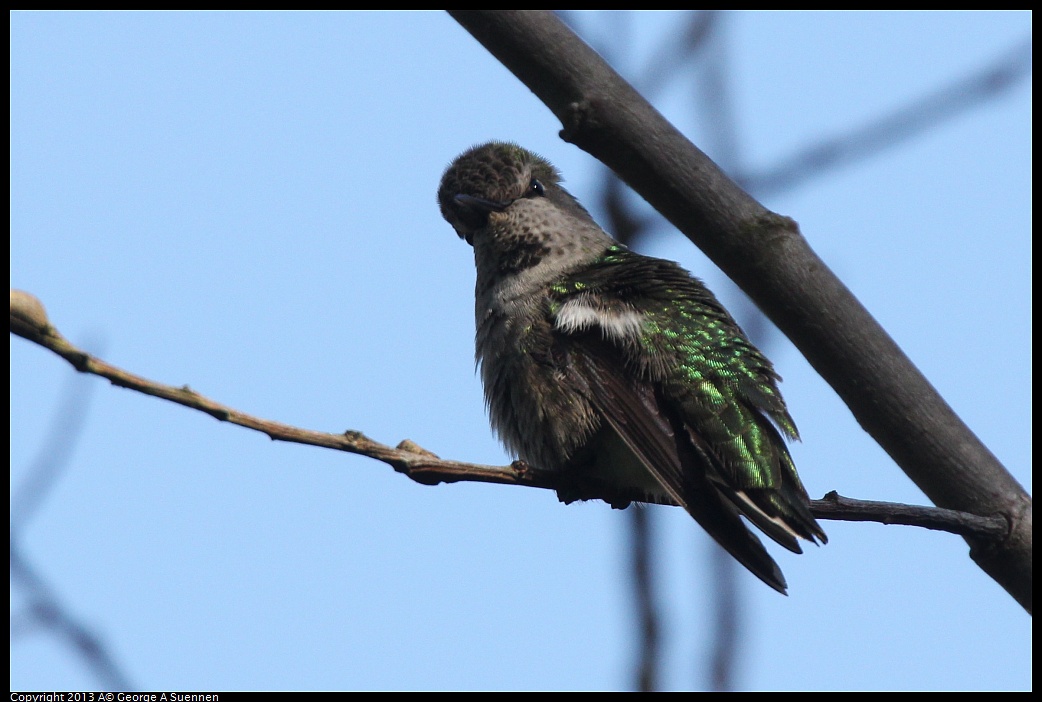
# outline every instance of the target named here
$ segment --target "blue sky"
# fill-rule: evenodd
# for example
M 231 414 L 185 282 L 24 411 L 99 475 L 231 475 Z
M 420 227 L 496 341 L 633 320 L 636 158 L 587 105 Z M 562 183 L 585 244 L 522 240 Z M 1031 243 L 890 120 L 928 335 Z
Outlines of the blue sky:
M 408 438 L 444 457 L 494 464 L 509 460 L 488 427 L 473 363 L 472 252 L 439 216 L 434 194 L 444 166 L 460 151 L 485 139 L 512 139 L 556 162 L 573 193 L 595 210 L 600 164 L 556 135 L 561 126 L 542 104 L 446 14 L 432 13 L 15 13 L 11 15 L 11 286 L 36 293 L 63 334 L 118 366 L 270 419 L 322 431 L 358 430 L 389 444 Z M 635 626 L 626 561 L 626 515 L 599 503 L 563 506 L 547 491 L 469 484 L 421 487 L 371 459 L 276 442 L 192 411 L 77 375 L 59 358 L 18 338 L 11 338 L 11 486 L 16 491 L 49 439 L 53 418 L 70 393 L 90 403 L 69 463 L 22 531 L 21 549 L 73 614 L 99 636 L 128 680 L 141 689 L 627 689 L 631 684 Z M 763 200 L 798 221 L 810 242 L 1026 489 L 1031 490 L 1031 86 L 1029 81 L 903 145 Z M 1031 618 L 972 562 L 961 538 L 905 527 L 826 522 L 830 543 L 799 556 L 774 551 L 791 587 L 786 599 L 743 573 L 744 623 L 738 682 L 743 689 L 1031 689 Z M 993 60 L 1031 34 L 1031 13 L 742 13 L 727 17 L 728 53 L 743 163 L 766 168 L 802 146 L 868 122 Z M 871 439 L 792 345 L 776 333 L 766 348 L 784 378 L 783 392 L 804 437 L 793 454 L 810 493 L 917 503 L 927 500 Z M 680 509 L 653 508 L 666 621 L 663 683 L 671 690 L 703 687 L 708 624 L 707 537 Z M 91 690 L 104 683 L 53 634 L 20 630 L 12 640 L 11 689 Z M 686 240 L 665 225 L 641 250 L 680 261 L 729 301 L 735 288 Z M 681 24 L 675 13 L 636 13 L 624 74 Z M 655 103 L 698 144 L 708 148 L 684 88 L 672 88 Z M 581 15 L 592 41 L 606 40 L 599 17 Z M 13 583 L 11 613 L 20 616 L 28 600 Z

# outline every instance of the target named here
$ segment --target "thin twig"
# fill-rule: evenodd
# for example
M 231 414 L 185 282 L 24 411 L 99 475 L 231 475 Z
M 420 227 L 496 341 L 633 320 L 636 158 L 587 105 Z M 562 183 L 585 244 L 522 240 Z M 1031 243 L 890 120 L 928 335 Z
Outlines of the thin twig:
M 179 404 L 208 414 L 216 419 L 266 434 L 270 439 L 333 449 L 363 455 L 384 462 L 419 483 L 430 485 L 446 482 L 466 481 L 511 484 L 548 488 L 553 487 L 546 473 L 520 462 L 500 467 L 445 460 L 407 440 L 394 447 L 380 443 L 355 430 L 333 433 L 309 430 L 253 416 L 204 397 L 186 385 L 179 387 L 159 383 L 123 370 L 79 349 L 62 336 L 48 321 L 42 305 L 35 297 L 21 291 L 12 291 L 10 331 L 46 348 L 68 361 L 76 370 L 106 378 L 114 385 Z
M 963 536 L 984 536 L 1000 541 L 1008 536 L 1010 528 L 1008 521 L 1001 515 L 983 516 L 941 508 L 847 498 L 832 490 L 820 500 L 811 500 L 811 509 L 817 518 L 847 521 L 871 521 L 886 524 L 899 524 L 949 532 Z
M 158 383 L 123 370 L 85 352 L 70 343 L 48 321 L 42 305 L 33 295 L 19 291 L 11 291 L 10 331 L 59 355 L 79 371 L 108 379 L 112 384 L 188 407 L 210 415 L 217 419 L 265 434 L 271 439 L 316 446 L 367 456 L 385 463 L 419 483 L 427 485 L 467 481 L 514 485 L 556 490 L 563 487 L 574 491 L 574 486 L 565 482 L 566 476 L 534 467 L 520 461 L 504 466 L 490 466 L 442 459 L 407 439 L 392 447 L 373 440 L 358 431 L 350 430 L 337 434 L 309 430 L 253 416 L 209 399 L 185 386 L 177 387 Z M 811 501 L 811 509 L 817 518 L 904 524 L 982 538 L 998 544 L 1009 532 L 1009 524 L 1003 516 L 984 517 L 955 511 L 890 503 L 850 500 L 831 493 L 823 501 Z M 615 505 L 624 506 L 618 495 L 583 494 L 580 499 L 605 499 Z

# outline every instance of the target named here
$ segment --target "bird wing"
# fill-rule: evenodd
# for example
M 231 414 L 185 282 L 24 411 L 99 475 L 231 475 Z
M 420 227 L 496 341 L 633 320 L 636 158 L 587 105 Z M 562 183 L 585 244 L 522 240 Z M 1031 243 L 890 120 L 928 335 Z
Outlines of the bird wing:
M 570 368 L 587 392 L 587 398 L 663 489 L 681 506 L 724 548 L 755 575 L 777 591 L 785 593 L 786 587 L 784 576 L 759 539 L 742 522 L 738 507 L 710 476 L 706 468 L 712 461 L 681 421 L 671 415 L 659 391 L 653 385 L 619 373 L 617 353 L 609 344 L 590 331 L 576 339 L 579 346 L 571 358 Z
M 777 543 L 800 554 L 797 537 L 827 541 L 807 507 L 807 498 L 780 432 L 796 439 L 796 430 L 775 385 L 776 376 L 769 362 L 748 342 L 730 316 L 703 285 L 673 263 L 638 255 L 616 246 L 599 263 L 556 285 L 551 310 L 555 333 L 563 335 L 561 347 L 570 349 L 566 366 L 586 398 L 659 485 L 743 565 L 775 589 L 784 592 L 785 579 L 755 534 L 739 518 L 744 515 Z

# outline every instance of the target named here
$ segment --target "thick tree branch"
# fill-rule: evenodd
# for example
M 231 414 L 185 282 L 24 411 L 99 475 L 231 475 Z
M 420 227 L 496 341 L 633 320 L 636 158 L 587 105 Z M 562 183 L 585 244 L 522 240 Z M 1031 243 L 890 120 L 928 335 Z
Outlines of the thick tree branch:
M 938 506 L 981 515 L 1003 514 L 1011 526 L 1009 537 L 1001 543 L 969 536 L 971 558 L 1030 612 L 1032 607 L 1031 498 L 955 413 L 882 328 L 807 244 L 794 221 L 767 210 L 724 174 L 550 11 L 450 11 L 453 17 L 538 96 L 563 123 L 562 137 L 604 162 L 697 245 L 757 302 L 850 408 L 859 423 Z
M 107 379 L 114 385 L 172 402 L 208 414 L 214 418 L 265 434 L 271 439 L 328 448 L 369 457 L 383 462 L 417 482 L 426 485 L 467 481 L 515 485 L 555 490 L 563 486 L 559 474 L 541 470 L 518 461 L 506 466 L 492 466 L 445 460 L 406 439 L 393 448 L 352 429 L 339 434 L 308 430 L 253 416 L 206 398 L 186 386 L 178 387 L 162 384 L 125 371 L 81 350 L 69 342 L 49 322 L 42 304 L 28 292 L 11 290 L 10 331 L 57 354 L 79 371 Z M 984 517 L 934 508 L 843 498 L 832 492 L 824 500 L 811 502 L 811 510 L 818 518 L 914 525 L 974 537 L 989 543 L 1001 543 L 1009 533 L 1009 523 L 1001 516 Z M 607 500 L 618 505 L 618 495 L 610 495 Z M 591 493 L 582 499 L 604 499 Z

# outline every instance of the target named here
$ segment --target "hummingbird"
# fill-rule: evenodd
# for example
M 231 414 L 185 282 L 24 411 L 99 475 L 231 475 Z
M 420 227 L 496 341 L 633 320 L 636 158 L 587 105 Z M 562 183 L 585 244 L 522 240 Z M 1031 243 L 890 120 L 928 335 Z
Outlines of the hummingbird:
M 785 549 L 801 554 L 799 539 L 824 543 L 828 539 L 809 510 L 809 501 L 785 442 L 799 437 L 779 390 L 777 372 L 703 283 L 674 262 L 638 254 L 613 239 L 562 185 L 561 175 L 549 161 L 513 143 L 493 141 L 473 147 L 453 160 L 440 181 L 438 199 L 442 215 L 473 249 L 475 264 L 476 355 L 491 425 L 508 450 L 529 465 L 551 472 L 560 482 L 556 492 L 563 502 L 597 498 L 621 509 L 632 502 L 678 504 L 728 552 L 767 585 L 784 594 L 787 588 L 783 573 L 742 516 Z

